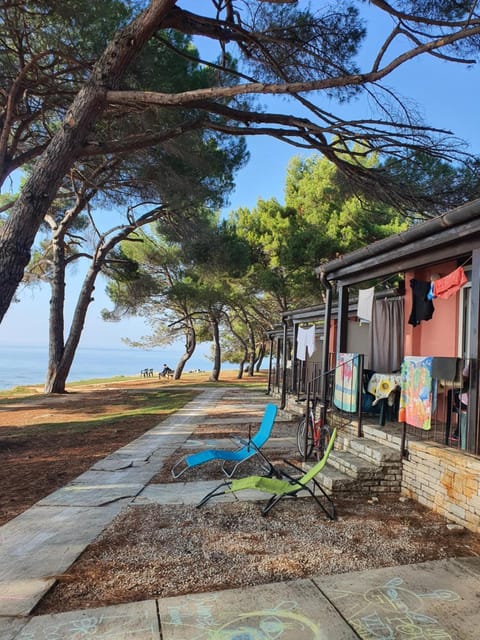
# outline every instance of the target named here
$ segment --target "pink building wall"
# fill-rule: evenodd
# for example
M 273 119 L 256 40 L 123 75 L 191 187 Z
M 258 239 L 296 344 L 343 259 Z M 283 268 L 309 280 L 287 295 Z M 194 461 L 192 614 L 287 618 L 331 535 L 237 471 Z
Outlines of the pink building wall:
M 433 300 L 435 310 L 431 319 L 427 321 L 423 321 L 418 325 L 414 327 L 408 323 L 412 307 L 412 290 L 410 286 L 410 281 L 413 277 L 418 280 L 429 281 L 433 273 L 443 277 L 455 270 L 458 265 L 454 262 L 449 262 L 423 269 L 405 273 L 405 330 L 404 355 L 419 356 L 433 356 L 456 357 L 458 353 L 459 313 L 458 292 L 446 300 L 437 298 Z

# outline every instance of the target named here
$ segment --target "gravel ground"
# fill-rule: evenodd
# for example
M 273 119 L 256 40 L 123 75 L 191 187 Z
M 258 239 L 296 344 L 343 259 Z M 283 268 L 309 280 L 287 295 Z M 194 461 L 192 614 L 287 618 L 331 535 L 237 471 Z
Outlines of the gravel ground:
M 283 500 L 265 518 L 261 514 L 261 504 L 251 502 L 215 503 L 214 499 L 203 507 L 162 505 L 131 506 L 116 519 L 65 574 L 57 577 L 58 582 L 37 607 L 36 615 L 163 597 L 233 588 L 321 575 L 327 575 L 453 557 L 480 555 L 480 536 L 448 523 L 445 519 L 411 500 L 395 495 L 383 495 L 379 497 L 335 498 L 338 518 L 330 522 L 310 498 Z M 276 465 L 283 457 L 298 460 L 293 441 L 284 440 L 295 435 L 295 424 L 278 421 L 265 451 Z M 248 436 L 248 424 L 214 424 L 206 422 L 197 427 L 192 439 L 214 439 L 234 435 Z M 220 477 L 218 463 L 210 463 L 189 471 L 179 480 L 192 482 Z M 181 455 L 195 452 L 195 448 L 183 447 L 174 452 L 152 483 L 173 482 L 170 469 Z M 242 476 L 260 472 L 257 458 L 242 464 Z M 220 409 L 211 411 L 210 417 L 227 417 L 232 414 Z M 258 425 L 258 420 L 250 422 L 253 429 Z
M 326 575 L 459 556 L 480 555 L 480 537 L 464 530 L 449 527 L 444 519 L 412 501 L 396 496 L 377 499 L 337 500 L 338 520 L 328 522 L 310 499 L 284 500 L 266 517 L 262 517 L 259 504 L 242 502 L 217 504 L 211 503 L 202 508 L 174 506 L 151 506 L 131 507 L 117 518 L 96 542 L 92 544 L 40 604 L 35 613 L 50 613 L 124 602 L 245 586 L 319 575 Z

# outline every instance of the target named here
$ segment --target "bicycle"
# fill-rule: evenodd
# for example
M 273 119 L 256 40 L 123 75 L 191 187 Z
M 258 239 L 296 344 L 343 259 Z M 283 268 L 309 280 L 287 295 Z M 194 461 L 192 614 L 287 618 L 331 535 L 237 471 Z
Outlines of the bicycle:
M 314 449 L 318 458 L 322 457 L 328 445 L 331 435 L 331 430 L 327 423 L 324 424 L 322 416 L 317 419 L 315 417 L 316 402 L 313 400 L 307 409 L 307 413 L 302 418 L 297 427 L 297 449 L 304 460 L 307 459 L 312 453 Z

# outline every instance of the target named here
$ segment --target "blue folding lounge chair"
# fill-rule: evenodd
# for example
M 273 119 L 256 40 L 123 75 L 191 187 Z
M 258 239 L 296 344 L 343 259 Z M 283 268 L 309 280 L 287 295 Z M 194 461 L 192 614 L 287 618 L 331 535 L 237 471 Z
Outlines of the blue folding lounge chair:
M 261 514 L 266 515 L 283 497 L 297 497 L 300 492 L 307 491 L 330 519 L 335 519 L 335 506 L 331 499 L 314 477 L 325 467 L 337 434 L 337 429 L 335 428 L 322 458 L 306 472 L 292 464 L 288 464 L 304 474 L 296 479 L 284 472 L 277 472 L 275 477 L 251 476 L 224 482 L 219 485 L 209 493 L 198 503 L 197 508 L 202 506 L 213 497 L 229 493 L 235 494 L 237 491 L 253 489 L 267 493 L 271 495 Z M 323 496 L 315 494 L 317 488 Z M 323 497 L 324 503 L 319 499 Z
M 260 455 L 270 472 L 271 466 L 269 462 L 261 452 L 260 449 L 270 437 L 276 416 L 277 412 L 277 406 L 273 404 L 267 404 L 265 410 L 264 415 L 258 430 L 251 438 L 238 440 L 243 446 L 239 449 L 234 451 L 211 449 L 188 455 L 177 462 L 172 469 L 172 476 L 176 478 L 180 477 L 186 470 L 213 460 L 217 459 L 222 461 L 222 471 L 228 477 L 232 477 L 237 467 L 246 460 L 256 455 Z M 229 472 L 225 465 L 233 463 L 233 467 Z

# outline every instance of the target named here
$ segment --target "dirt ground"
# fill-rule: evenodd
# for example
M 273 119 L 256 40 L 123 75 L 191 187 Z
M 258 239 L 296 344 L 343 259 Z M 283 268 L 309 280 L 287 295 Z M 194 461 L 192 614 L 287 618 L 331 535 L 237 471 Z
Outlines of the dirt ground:
M 0 484 L 1 488 L 0 515 L 0 525 L 4 524 L 50 493 L 66 484 L 92 466 L 97 461 L 136 438 L 160 422 L 168 413 L 147 414 L 141 411 L 146 393 L 155 393 L 166 386 L 173 386 L 172 382 L 141 378 L 136 380 L 78 387 L 72 385 L 68 394 L 44 396 L 41 388 L 34 387 L 28 388 L 29 394 L 20 400 L 16 393 L 1 393 L 0 398 Z M 136 411 L 135 418 L 115 419 L 118 412 L 125 410 Z M 186 378 L 183 385 L 187 386 L 189 382 L 206 382 L 207 375 Z M 90 421 L 94 426 L 86 432 L 81 426 Z M 101 423 L 110 416 L 112 421 Z
M 480 555 L 480 536 L 449 524 L 445 519 L 413 502 L 396 495 L 336 500 L 338 519 L 331 523 L 308 499 L 284 501 L 267 517 L 262 517 L 259 504 L 243 502 L 216 504 L 213 500 L 201 509 L 179 506 L 132 506 L 122 512 L 66 573 L 58 577 L 57 584 L 40 603 L 35 613 L 48 613 L 151 598 L 227 588 L 451 557 Z M 86 434 L 77 429 L 79 423 L 94 416 L 113 416 L 120 408 L 140 406 L 146 389 L 156 393 L 159 381 L 141 381 L 86 387 L 61 397 L 46 397 L 36 392 L 20 403 L 14 396 L 0 399 L 0 481 L 2 488 L 0 523 L 4 523 L 90 467 L 95 461 L 127 443 L 159 422 L 162 416 L 137 414 L 134 418 L 105 425 L 100 422 Z M 223 425 L 200 425 L 193 438 L 218 438 L 228 436 Z M 218 467 L 205 465 L 189 477 L 189 481 L 218 477 Z M 185 451 L 179 448 L 152 482 L 172 482 L 168 466 Z M 246 474 L 257 471 L 256 463 L 248 461 L 242 469 Z M 59 425 L 54 432 L 42 429 L 45 421 Z M 276 433 L 282 435 L 291 425 L 279 423 Z M 278 450 L 275 455 L 279 458 L 291 452 Z

